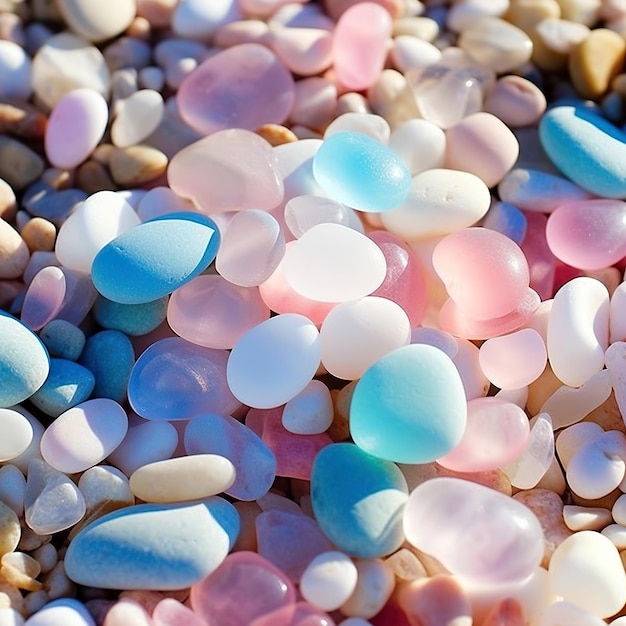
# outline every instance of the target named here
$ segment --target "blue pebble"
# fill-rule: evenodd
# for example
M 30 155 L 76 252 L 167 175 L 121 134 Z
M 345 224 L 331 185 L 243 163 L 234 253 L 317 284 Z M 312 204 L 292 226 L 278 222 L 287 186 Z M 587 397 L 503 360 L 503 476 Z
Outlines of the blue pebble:
M 52 356 L 74 361 L 78 359 L 85 345 L 86 338 L 82 330 L 77 326 L 65 320 L 59 319 L 54 319 L 45 325 L 40 331 L 39 335 L 50 354 Z
M 401 158 L 385 145 L 364 134 L 355 132 L 339 132 L 325 139 L 314 157 L 313 170 L 317 183 L 336 200 L 356 209 L 368 212 L 381 212 L 391 209 L 404 201 L 408 195 L 411 184 L 411 175 Z
M 408 489 L 406 481 L 398 466 L 391 462 L 374 457 L 352 443 L 330 444 L 320 451 L 314 461 L 311 477 L 311 494 L 313 511 L 322 531 L 338 548 L 355 557 L 366 558 L 382 557 L 396 550 L 404 540 L 402 521 L 403 510 L 408 498 Z
M 102 248 L 94 259 L 91 270 L 92 280 L 97 290 L 106 298 L 122 304 L 141 304 L 156 300 L 169 294 L 205 270 L 216 256 L 220 239 L 218 228 L 212 220 L 199 213 L 180 212 L 168 214 L 141 224 L 121 234 Z
M 112 399 L 121 404 L 126 401 L 128 383 L 135 360 L 135 355 L 133 347 L 128 337 L 122 332 L 115 330 L 104 330 L 89 337 L 86 343 L 79 362 L 94 374 L 95 382 L 93 392 L 95 397 Z
M 70 188 L 59 191 L 47 185 L 39 183 L 35 183 L 26 195 L 24 206 L 31 215 L 44 218 L 50 221 L 59 228 L 78 203 L 82 202 L 87 198 L 87 194 L 82 190 Z
M 493 202 L 482 223 L 483 227 L 495 230 L 505 235 L 520 246 L 526 234 L 527 226 L 527 219 L 523 212 L 515 206 L 506 202 Z
M 138 336 L 145 335 L 159 326 L 166 318 L 169 298 L 165 296 L 156 300 L 139 304 L 122 304 L 108 299 L 99 295 L 91 311 L 99 325 L 106 329 L 118 330 L 130 336 Z
M 557 168 L 573 182 L 599 196 L 610 198 L 626 198 L 626 134 L 602 117 L 596 112 L 582 105 L 555 106 L 544 114 L 539 126 L 539 135 L 542 147 Z
M 51 358 L 49 375 L 43 385 L 30 397 L 30 401 L 39 409 L 49 416 L 56 417 L 70 408 L 88 399 L 94 389 L 95 379 L 91 371 L 73 361 L 57 358 Z
M 49 373 L 50 364 L 48 352 L 39 337 L 17 319 L 0 310 L 0 408 L 10 407 L 27 399 L 41 387 Z
M 124 508 L 105 515 L 87 526 L 77 534 L 68 547 L 64 562 L 65 571 L 70 579 L 79 584 L 97 588 L 116 589 L 173 590 L 186 588 L 202 579 L 218 567 L 233 547 L 240 529 L 239 515 L 234 507 L 224 499 L 214 496 L 199 502 L 179 504 L 141 504 Z

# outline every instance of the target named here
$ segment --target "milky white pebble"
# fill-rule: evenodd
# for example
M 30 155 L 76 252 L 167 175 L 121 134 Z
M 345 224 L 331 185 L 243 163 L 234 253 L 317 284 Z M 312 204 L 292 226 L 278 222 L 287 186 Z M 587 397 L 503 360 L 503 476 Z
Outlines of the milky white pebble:
M 134 93 L 127 98 L 116 101 L 117 114 L 111 127 L 111 139 L 114 145 L 122 148 L 137 144 L 150 135 L 160 124 L 164 114 L 164 102 L 160 93 L 151 89 L 142 89 Z
M 387 267 L 385 258 L 379 247 L 368 237 L 345 226 L 337 224 L 319 224 L 306 232 L 288 248 L 283 260 L 286 279 L 295 291 L 306 298 L 323 302 L 344 302 L 357 299 L 370 294 L 380 286 L 385 278 Z
M 81 88 L 72 91 L 61 98 L 54 107 L 49 117 L 44 138 L 46 155 L 51 164 L 61 169 L 72 169 L 84 161 L 94 150 L 102 138 L 108 121 L 108 105 L 103 96 L 95 90 L 88 88 Z
M 13 98 L 23 100 L 27 100 L 31 93 L 31 66 L 30 57 L 26 53 L 22 47 L 12 41 L 6 40 L 0 40 L 0 97 L 5 98 Z
M 218 28 L 228 23 L 241 19 L 242 15 L 237 0 L 212 0 L 208 2 L 204 0 L 180 0 L 174 10 L 172 17 L 172 28 L 175 34 L 184 37 L 199 40 L 210 38 Z
M 622 282 L 615 290 L 611 296 L 610 305 L 610 343 L 626 340 L 626 282 Z
M 456 338 L 446 332 L 435 328 L 422 327 L 412 328 L 411 335 L 411 344 L 422 343 L 434 346 L 440 349 L 452 359 L 458 354 L 458 346 Z
M 112 501 L 130 504 L 134 504 L 134 497 L 130 488 L 128 479 L 125 474 L 115 467 L 103 465 L 98 465 L 85 471 L 81 476 L 78 482 L 79 489 L 83 496 L 87 509 L 91 508 L 107 500 Z
M 566 469 L 573 455 L 583 446 L 592 441 L 605 432 L 596 422 L 579 422 L 560 431 L 555 443 L 557 454 L 562 465 Z
M 48 426 L 41 439 L 41 452 L 44 459 L 49 465 L 58 470 L 69 474 L 83 471 L 97 464 L 109 455 L 122 441 L 127 431 L 128 422 L 125 410 L 116 402 L 107 398 L 95 398 L 76 405 L 63 413 Z
M 235 469 L 232 462 L 223 456 L 215 454 L 198 454 L 164 460 L 145 465 L 137 469 L 130 477 L 130 486 L 135 496 L 147 502 L 180 502 L 206 498 L 220 493 L 228 489 L 233 483 L 235 479 Z
M 325 139 L 336 133 L 343 132 L 358 132 L 367 135 L 380 142 L 386 144 L 389 139 L 391 131 L 389 124 L 384 118 L 376 114 L 368 113 L 349 112 L 336 117 L 326 128 L 324 132 Z
M 47 604 L 39 611 L 26 620 L 25 626 L 96 626 L 96 623 L 85 605 L 81 602 L 72 598 L 62 598 L 53 601 Z
M 451 6 L 446 16 L 446 25 L 449 29 L 458 33 L 466 29 L 472 21 L 484 16 L 498 17 L 502 16 L 508 10 L 509 4 L 509 0 L 468 0 L 461 3 L 456 3 Z
M 95 2 L 87 0 L 58 0 L 56 6 L 70 30 L 91 41 L 101 41 L 109 39 L 120 34 L 129 27 L 136 14 L 136 0 L 109 0 L 105 3 Z
M 621 609 L 626 601 L 626 575 L 617 548 L 608 538 L 594 531 L 581 531 L 566 538 L 555 550 L 551 558 L 548 569 L 550 582 L 555 592 L 567 600 L 601 618 L 609 617 Z
M 90 273 L 93 260 L 97 253 L 108 243 L 119 235 L 140 223 L 139 217 L 125 199 L 117 193 L 110 191 L 100 191 L 88 197 L 64 222 L 59 230 L 55 245 L 55 253 L 57 258 L 62 265 L 70 269 L 85 273 Z M 75 245 L 79 240 L 81 245 Z
M 433 44 L 409 35 L 399 35 L 393 39 L 393 45 L 391 49 L 390 56 L 394 66 L 399 71 L 403 73 L 413 68 L 422 68 L 437 64 L 441 61 L 442 57 L 441 51 Z
M 19 517 L 24 513 L 24 500 L 26 488 L 26 480 L 24 474 L 14 465 L 8 464 L 0 467 L 0 501 L 12 508 Z
M 416 118 L 405 121 L 394 128 L 389 139 L 388 146 L 401 157 L 407 166 L 412 176 L 424 171 L 432 169 L 442 168 L 445 160 L 446 142 L 445 132 L 440 128 L 428 120 Z
M 460 375 L 466 395 L 467 400 L 487 395 L 490 385 L 479 364 L 479 348 L 469 340 L 461 338 L 456 338 L 458 350 L 456 355 L 452 360 Z
M 344 225 L 364 234 L 363 224 L 356 214 L 355 210 L 329 198 L 310 195 L 292 197 L 285 205 L 284 214 L 285 223 L 295 238 L 301 237 L 307 230 L 321 223 L 335 223 Z
M 393 571 L 382 559 L 373 558 L 369 559 L 359 559 L 355 560 L 358 577 L 354 591 L 339 609 L 344 615 L 370 619 L 380 612 L 390 597 L 394 589 L 396 581 Z
M 521 408 L 525 408 L 528 400 L 529 391 L 528 387 L 523 387 L 516 389 L 500 389 L 494 396 L 504 401 L 509 402 L 517 405 Z
M 325 611 L 332 611 L 337 609 L 350 597 L 357 583 L 357 569 L 354 563 L 346 554 L 336 551 L 329 551 L 318 555 L 308 565 L 302 575 L 299 589 L 306 601 Z
M 619 551 L 626 549 L 626 527 L 619 524 L 610 524 L 601 530 L 602 534 L 610 539 Z
M 283 427 L 290 432 L 297 434 L 318 434 L 327 430 L 333 422 L 333 405 L 331 395 L 327 386 L 321 381 L 314 379 L 298 394 L 285 405 L 281 418 Z
M 575 531 L 587 530 L 600 531 L 613 522 L 611 512 L 607 509 L 599 507 L 589 507 L 574 505 L 565 505 L 563 509 L 563 518 L 566 525 L 570 530 Z
M 548 606 L 546 610 L 541 613 L 538 622 L 538 626 L 604 626 L 606 622 L 594 615 L 571 602 L 560 600 Z
M 9 408 L 0 408 L 0 433 L 2 433 L 0 440 L 0 463 L 12 460 L 22 454 L 29 446 L 33 438 L 33 429 L 30 423 L 21 413 Z
M 179 196 L 168 187 L 154 187 L 142 196 L 137 205 L 136 209 L 137 215 L 142 222 L 164 215 L 168 213 L 183 211 L 191 211 L 195 210 L 192 202 Z
M 21 405 L 9 407 L 19 412 L 28 420 L 33 430 L 33 437 L 29 446 L 21 455 L 11 460 L 11 464 L 15 466 L 25 475 L 28 473 L 28 465 L 32 459 L 41 459 L 40 442 L 44 431 L 44 427 L 39 420 Z
M 11 608 L 7 607 L 0 607 L 0 626 L 22 626 L 25 624 L 25 620 L 20 613 Z
M 587 25 L 569 20 L 554 18 L 545 18 L 537 23 L 533 30 L 538 35 L 548 49 L 561 54 L 568 55 L 572 48 L 584 40 L 590 34 L 590 29 Z

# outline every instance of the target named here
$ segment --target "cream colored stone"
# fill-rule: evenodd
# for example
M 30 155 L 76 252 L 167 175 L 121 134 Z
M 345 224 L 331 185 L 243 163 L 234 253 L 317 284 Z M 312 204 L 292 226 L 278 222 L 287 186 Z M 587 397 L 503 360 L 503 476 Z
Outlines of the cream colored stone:
M 95 2 L 91 0 L 57 0 L 56 5 L 71 30 L 80 36 L 90 41 L 96 42 L 106 40 L 122 33 L 131 23 L 136 14 L 136 7 L 135 0 L 108 0 L 104 2 Z
M 0 501 L 0 556 L 14 551 L 17 547 L 20 541 L 21 533 L 20 521 L 16 513 L 9 507 Z
M 0 218 L 0 279 L 12 279 L 21 277 L 27 265 L 30 258 L 30 253 L 27 244 L 16 230 L 7 222 Z

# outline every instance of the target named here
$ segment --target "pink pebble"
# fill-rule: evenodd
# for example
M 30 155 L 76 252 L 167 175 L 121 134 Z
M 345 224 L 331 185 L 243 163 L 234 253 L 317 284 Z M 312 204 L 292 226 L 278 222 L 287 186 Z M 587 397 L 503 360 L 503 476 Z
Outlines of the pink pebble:
M 546 228 L 547 216 L 541 213 L 533 211 L 529 211 L 525 213 L 527 221 L 527 231 L 521 246 L 529 266 L 530 278 L 530 287 L 538 293 L 542 300 L 550 299 L 554 293 L 554 289 L 556 266 L 556 258 L 549 248 L 546 237 Z
M 521 76 L 513 75 L 505 75 L 498 80 L 488 93 L 485 102 L 485 111 L 495 115 L 510 127 L 519 127 L 531 125 L 537 122 L 546 109 L 546 99 L 544 94 L 535 84 Z
M 584 201 L 562 204 L 549 216 L 546 228 L 547 242 L 554 255 L 563 262 L 573 267 L 588 270 L 600 269 L 613 265 L 626 256 L 626 202 L 612 199 L 593 199 Z
M 129 599 L 121 599 L 107 612 L 103 626 L 152 626 L 153 623 L 150 617 L 143 607 L 136 601 Z
M 153 612 L 152 617 L 153 626 L 205 626 L 205 622 L 190 609 L 173 598 L 165 598 L 158 603 Z
M 463 472 L 483 471 L 502 467 L 515 461 L 523 452 L 530 432 L 529 422 L 524 410 L 512 403 L 506 402 L 493 397 L 485 397 L 468 401 L 468 412 L 466 429 L 460 442 L 451 452 L 436 461 L 447 469 Z
M 66 291 L 65 275 L 60 268 L 53 266 L 47 266 L 38 272 L 31 282 L 25 294 L 21 315 L 21 322 L 34 331 L 38 331 L 58 314 L 64 302 Z
M 314 76 L 328 69 L 332 62 L 332 33 L 322 29 L 314 28 L 287 28 L 275 27 L 270 32 L 270 47 L 278 57 L 291 72 L 303 76 Z
M 332 48 L 335 73 L 340 83 L 350 90 L 359 91 L 370 87 L 378 77 L 383 68 L 387 52 L 387 43 L 392 31 L 392 20 L 390 14 L 383 7 L 373 2 L 362 2 L 351 7 L 342 14 L 335 29 Z
M 181 84 L 176 98 L 180 114 L 184 121 L 199 133 L 206 135 L 229 128 L 236 128 L 253 130 L 264 124 L 273 123 L 282 124 L 286 119 L 294 101 L 294 81 L 289 71 L 270 49 L 255 43 L 246 43 L 231 47 L 209 58 L 199 65 Z

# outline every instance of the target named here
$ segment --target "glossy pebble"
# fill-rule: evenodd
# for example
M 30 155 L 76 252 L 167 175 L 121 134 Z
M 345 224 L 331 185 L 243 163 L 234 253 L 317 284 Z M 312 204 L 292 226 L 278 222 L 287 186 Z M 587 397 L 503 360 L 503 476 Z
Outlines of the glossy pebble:
M 443 167 L 445 155 L 446 136 L 443 130 L 434 124 L 424 119 L 417 118 L 407 120 L 392 130 L 388 143 L 389 147 L 404 160 L 412 176 L 424 171 Z
M 155 606 L 152 616 L 154 626 L 203 626 L 203 622 L 192 610 L 175 599 L 166 597 Z
M 72 598 L 62 598 L 48 602 L 40 611 L 26 620 L 25 625 L 30 626 L 51 626 L 54 624 L 62 623 L 67 626 L 96 626 L 96 623 L 86 606 L 81 602 Z
M 397 206 L 406 199 L 411 183 L 409 171 L 401 158 L 383 144 L 362 133 L 345 131 L 332 134 L 326 138 L 314 157 L 313 168 L 316 181 L 323 189 L 335 199 L 351 207 L 368 212 L 382 212 Z
M 164 102 L 160 93 L 150 89 L 143 89 L 134 93 L 125 99 L 116 102 L 116 115 L 111 128 L 111 139 L 114 145 L 123 148 L 140 143 L 156 130 L 163 118 L 164 112 Z
M 27 100 L 31 93 L 31 63 L 30 59 L 21 46 L 12 41 L 7 40 L 3 40 L 0 44 L 0 75 L 2 78 L 2 87 L 0 87 L 0 93 L 3 98 L 14 98 Z
M 276 27 L 270 30 L 270 41 L 271 49 L 292 73 L 303 76 L 314 76 L 326 70 L 332 63 L 332 49 L 333 41 L 332 32 L 318 28 L 284 28 Z
M 209 5 L 199 0 L 183 0 L 176 7 L 172 15 L 172 27 L 175 33 L 182 37 L 200 40 L 210 38 L 217 30 L 221 26 L 241 18 L 241 13 L 238 7 L 238 3 L 232 0 L 220 0 Z
M 292 198 L 285 204 L 284 215 L 286 224 L 294 237 L 299 238 L 312 227 L 322 223 L 336 223 L 350 227 L 364 233 L 362 224 L 354 210 L 332 199 L 319 196 L 304 195 Z
M 437 348 L 424 344 L 413 344 L 395 350 L 382 357 L 363 374 L 356 386 L 350 408 L 350 432 L 356 444 L 373 455 L 391 461 L 407 463 L 428 463 L 451 451 L 460 441 L 466 426 L 467 412 L 465 394 L 459 373 L 450 358 Z M 386 415 L 382 421 L 380 415 Z
M 136 12 L 136 5 L 135 0 L 115 0 L 104 7 L 79 0 L 61 0 L 58 7 L 63 17 L 67 22 L 71 30 L 91 41 L 100 41 L 108 39 L 120 34 L 131 24 Z
M 450 572 L 466 580 L 489 584 L 520 581 L 528 577 L 540 563 L 544 549 L 544 541 L 542 529 L 536 517 L 526 506 L 490 488 L 458 478 L 436 477 L 426 481 L 412 491 L 403 515 L 406 538 L 414 546 L 439 560 Z M 421 514 L 427 510 L 429 515 Z
M 105 515 L 83 528 L 70 543 L 64 562 L 68 578 L 84 585 L 113 589 L 182 589 L 195 583 L 219 566 L 231 549 L 239 531 L 239 517 L 233 505 L 215 495 L 202 501 L 186 504 L 143 504 L 127 507 Z M 193 542 L 188 541 L 191 534 L 196 538 Z
M 6 462 L 21 455 L 29 446 L 33 438 L 33 428 L 27 419 L 20 413 L 14 410 L 7 408 L 0 408 L 0 430 L 3 434 L 2 440 L 0 444 L 0 462 Z
M 20 320 L 33 331 L 38 331 L 57 316 L 64 302 L 66 291 L 65 275 L 60 268 L 53 266 L 47 266 L 38 272 L 33 278 L 25 293 Z
M 337 224 L 319 224 L 309 230 L 287 248 L 284 260 L 284 273 L 289 284 L 298 293 L 306 298 L 323 302 L 344 302 L 357 299 L 370 294 L 382 284 L 386 274 L 386 262 L 383 253 L 375 243 L 364 235 L 347 227 Z
M 333 404 L 329 388 L 322 382 L 314 378 L 299 394 L 287 402 L 282 413 L 281 421 L 284 428 L 293 434 L 318 434 L 327 430 L 332 423 L 334 414 Z
M 214 260 L 219 244 L 219 233 L 213 221 L 197 213 L 173 213 L 136 226 L 121 234 L 101 248 L 94 258 L 91 268 L 93 282 L 100 293 L 109 299 L 124 304 L 139 304 L 155 300 L 170 293 L 201 273 Z M 172 246 L 176 246 L 177 254 L 172 254 Z
M 539 87 L 524 77 L 515 75 L 505 75 L 499 79 L 488 93 L 485 102 L 485 111 L 495 115 L 510 127 L 522 127 L 536 123 L 545 111 L 546 107 L 546 97 Z
M 349 598 L 356 586 L 358 573 L 355 565 L 350 557 L 340 552 L 332 551 L 320 554 L 311 561 L 303 573 L 299 589 L 306 600 L 317 607 L 327 611 L 332 611 L 339 608 Z
M 50 115 L 46 129 L 45 140 L 46 155 L 52 164 L 61 169 L 72 169 L 81 163 L 91 154 L 102 138 L 108 122 L 108 107 L 106 101 L 102 95 L 93 89 L 84 88 L 74 90 L 61 98 L 56 104 Z
M 402 528 L 401 514 L 407 500 L 408 489 L 405 478 L 395 464 L 372 456 L 357 446 L 349 443 L 338 443 L 326 447 L 316 456 L 311 477 L 311 492 L 313 512 L 324 533 L 338 548 L 349 555 L 364 558 L 373 558 L 387 555 L 396 550 L 404 540 Z M 360 479 L 355 482 L 356 475 Z

